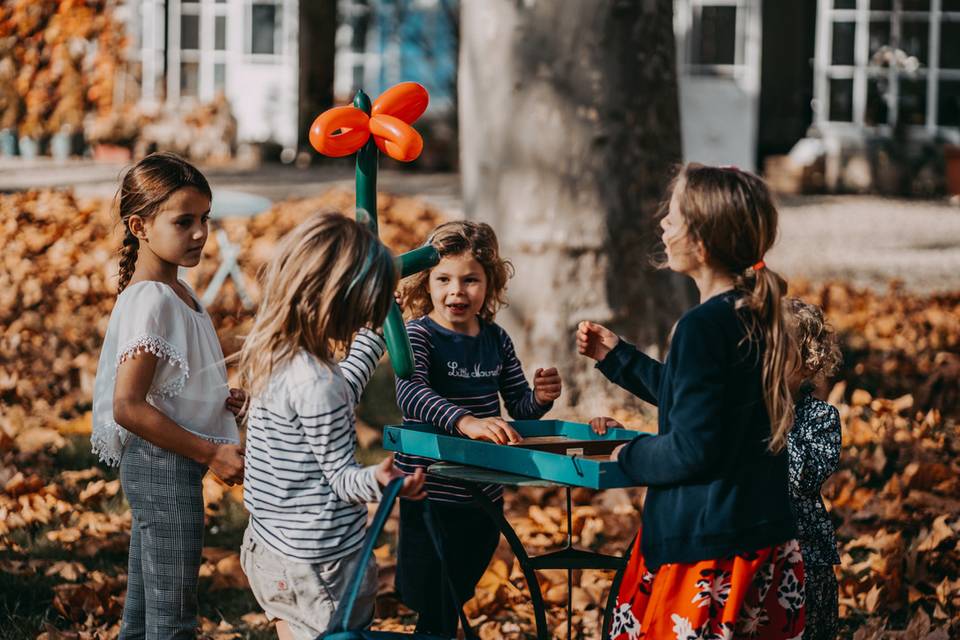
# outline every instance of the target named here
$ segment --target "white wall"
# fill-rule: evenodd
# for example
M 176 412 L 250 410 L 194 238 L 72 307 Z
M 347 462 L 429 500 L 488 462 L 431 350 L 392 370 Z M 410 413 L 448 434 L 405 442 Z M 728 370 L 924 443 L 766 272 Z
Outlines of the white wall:
M 680 76 L 679 83 L 683 152 L 685 161 L 716 165 L 734 165 L 745 170 L 754 170 L 757 132 L 756 98 L 729 79 L 719 78 Z
M 238 123 L 238 138 L 240 142 L 255 142 L 274 141 L 292 150 L 297 145 L 298 102 L 299 95 L 298 0 L 284 0 L 280 7 L 281 19 L 281 34 L 279 38 L 279 51 L 272 56 L 247 54 L 250 26 L 249 0 L 231 0 L 228 44 L 229 52 L 225 92 Z

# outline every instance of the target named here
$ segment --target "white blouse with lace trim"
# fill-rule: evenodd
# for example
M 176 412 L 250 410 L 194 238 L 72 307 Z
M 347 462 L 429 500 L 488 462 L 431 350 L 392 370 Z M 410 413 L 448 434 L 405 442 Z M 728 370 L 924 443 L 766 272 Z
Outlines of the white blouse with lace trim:
M 113 400 L 117 369 L 123 361 L 138 353 L 152 353 L 159 360 L 146 400 L 188 431 L 213 442 L 224 443 L 239 443 L 239 434 L 234 417 L 224 406 L 229 393 L 224 357 L 209 315 L 203 310 L 194 293 L 187 287 L 197 308 L 191 308 L 166 284 L 154 281 L 144 281 L 129 286 L 119 296 L 110 318 L 99 361 L 94 388 L 92 447 L 102 461 L 115 466 L 119 463 L 128 432 L 113 419 Z

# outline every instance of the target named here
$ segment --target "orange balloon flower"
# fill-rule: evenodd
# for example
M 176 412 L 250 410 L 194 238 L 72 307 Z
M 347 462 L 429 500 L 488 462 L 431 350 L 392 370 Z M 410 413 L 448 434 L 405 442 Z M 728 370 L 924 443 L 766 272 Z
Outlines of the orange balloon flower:
M 310 144 L 320 153 L 332 157 L 343 157 L 358 151 L 372 135 L 378 148 L 391 157 L 402 162 L 410 162 L 419 156 L 423 148 L 423 138 L 410 125 L 420 117 L 426 109 L 429 99 L 426 89 L 416 82 L 403 82 L 387 90 L 374 102 L 369 117 L 363 110 L 350 106 L 334 107 L 319 115 L 312 124 L 309 133 Z

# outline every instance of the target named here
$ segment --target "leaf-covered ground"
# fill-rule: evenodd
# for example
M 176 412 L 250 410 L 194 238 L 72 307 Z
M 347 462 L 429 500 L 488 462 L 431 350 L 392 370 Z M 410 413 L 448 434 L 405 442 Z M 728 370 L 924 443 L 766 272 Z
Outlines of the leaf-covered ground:
M 0 625 L 4 638 L 115 638 L 124 595 L 130 517 L 115 472 L 97 464 L 89 452 L 90 398 L 98 351 L 113 302 L 117 229 L 105 201 L 77 201 L 69 192 L 44 191 L 0 195 L 0 422 Z M 943 640 L 960 636 L 960 437 L 960 293 L 917 297 L 895 286 L 878 293 L 856 290 L 840 282 L 816 286 L 797 282 L 793 291 L 823 305 L 842 338 L 845 364 L 836 381 L 822 393 L 840 408 L 844 427 L 843 467 L 823 488 L 841 539 L 840 598 L 844 637 Z M 208 524 L 200 595 L 205 638 L 268 638 L 276 637 L 246 587 L 237 552 L 246 518 L 239 488 L 228 489 L 209 476 L 205 482 Z M 519 569 L 503 544 L 466 611 L 483 638 L 523 638 L 532 631 L 532 613 Z M 642 504 L 643 490 L 574 491 L 573 532 L 579 546 L 620 553 L 635 533 Z M 312 200 L 279 204 L 247 226 L 227 226 L 228 234 L 243 245 L 243 267 L 255 295 L 255 270 L 266 259 L 277 238 L 312 211 L 322 208 L 351 209 L 353 195 L 335 190 Z M 552 490 L 528 489 L 507 493 L 507 515 L 531 552 L 541 552 L 563 544 L 566 524 L 561 493 Z M 381 236 L 397 251 L 414 247 L 435 224 L 439 216 L 415 199 L 382 197 Z M 393 596 L 395 519 L 388 526 L 376 555 L 382 571 L 377 627 L 410 630 L 414 617 Z M 598 638 L 599 617 L 611 576 L 588 571 L 574 573 L 575 636 Z M 388 370 L 383 369 L 369 388 L 360 416 L 375 427 L 361 426 L 362 459 L 373 462 L 379 455 L 377 426 L 395 417 Z M 249 322 L 229 284 L 211 311 L 227 353 Z M 560 571 L 540 575 L 556 637 L 565 637 L 566 574 Z M 216 268 L 216 258 L 199 268 L 194 280 L 202 286 Z M 619 416 L 649 429 L 651 416 Z

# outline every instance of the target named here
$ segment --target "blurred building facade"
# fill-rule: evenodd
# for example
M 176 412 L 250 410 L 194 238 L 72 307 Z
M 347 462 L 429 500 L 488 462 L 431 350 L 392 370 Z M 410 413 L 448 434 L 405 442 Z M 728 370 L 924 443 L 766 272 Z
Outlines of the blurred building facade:
M 960 0 L 674 0 L 674 12 L 684 156 L 689 160 L 790 173 L 806 181 L 810 163 L 822 188 L 870 189 L 876 183 L 904 183 L 912 173 L 942 171 L 944 144 L 960 144 Z M 444 153 L 456 156 L 456 75 L 459 37 L 458 0 L 141 0 L 128 4 L 132 60 L 138 69 L 143 102 L 208 101 L 221 91 L 232 105 L 240 142 L 273 141 L 290 150 L 303 147 L 309 119 L 332 102 L 347 102 L 359 87 L 374 97 L 397 81 L 416 80 L 431 88 L 431 105 L 426 118 L 440 125 L 433 139 L 450 141 Z
M 295 148 L 298 138 L 299 0 L 139 0 L 128 5 L 129 60 L 137 67 L 141 81 L 141 101 L 146 104 L 161 102 L 176 104 L 212 101 L 219 91 L 227 97 L 237 121 L 238 139 L 244 142 L 274 141 L 285 147 Z
M 960 0 L 800 0 L 792 3 L 773 0 L 675 0 L 675 24 L 685 157 L 689 160 L 802 173 L 811 162 L 823 165 L 815 171 L 824 188 L 865 190 L 888 184 L 894 192 L 935 187 L 906 184 L 914 173 L 943 174 L 943 148 L 960 142 Z M 776 164 L 777 157 L 794 150 L 790 162 Z M 928 175 L 925 183 L 937 182 L 937 175 Z
M 335 99 L 347 102 L 359 87 L 374 97 L 399 80 L 417 80 L 431 87 L 431 113 L 449 111 L 454 104 L 457 55 L 455 2 L 442 0 L 139 0 L 126 4 L 125 11 L 130 42 L 128 58 L 141 82 L 141 103 L 175 105 L 210 102 L 220 92 L 227 98 L 237 122 L 237 135 L 239 142 L 273 142 L 290 151 L 305 145 L 305 124 Z M 328 88 L 308 86 L 317 76 L 326 76 Z M 318 12 L 319 5 L 326 5 L 330 9 Z

